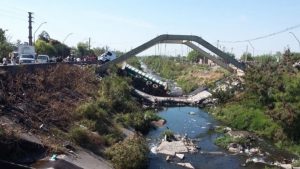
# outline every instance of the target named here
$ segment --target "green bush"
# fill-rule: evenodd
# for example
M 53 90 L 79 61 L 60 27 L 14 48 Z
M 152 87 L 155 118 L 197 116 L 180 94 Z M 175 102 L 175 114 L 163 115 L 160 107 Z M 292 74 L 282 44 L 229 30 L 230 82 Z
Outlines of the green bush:
M 230 143 L 234 143 L 236 141 L 233 139 L 234 138 L 227 135 L 225 135 L 217 138 L 216 137 L 215 144 L 225 149 L 227 149 L 227 147 Z
M 92 131 L 96 131 L 96 121 L 95 120 L 83 119 L 79 121 L 79 125 L 81 125 L 88 128 L 88 129 Z
M 122 131 L 119 130 L 119 129 L 115 129 L 111 131 L 110 132 L 110 133 L 106 135 L 103 136 L 104 142 L 105 140 L 105 145 L 108 146 L 110 146 L 122 140 L 123 139 L 123 135 Z
M 226 104 L 222 107 L 215 109 L 217 110 L 212 110 L 218 119 L 235 128 L 241 130 L 248 130 L 256 133 L 259 135 L 266 137 L 270 139 L 281 139 L 285 137 L 282 132 L 282 128 L 269 117 L 264 114 L 265 109 L 258 103 L 257 104 L 255 100 L 244 98 L 243 97 L 243 101 L 234 102 L 234 101 Z
M 100 149 L 103 145 L 104 147 L 104 142 L 103 138 L 102 138 L 98 135 L 90 132 L 86 129 L 81 127 L 73 127 L 69 133 L 70 139 L 77 143 L 79 145 L 92 151 L 97 154 L 101 154 Z
M 149 153 L 148 147 L 145 140 L 143 138 L 139 137 L 132 137 L 134 138 L 127 139 L 122 142 L 118 143 L 114 145 L 106 151 L 107 156 L 110 158 L 115 169 L 142 169 L 147 168 L 148 162 L 148 151 Z
M 175 138 L 173 131 L 172 131 L 169 129 L 166 130 L 161 133 L 161 137 L 164 138 L 166 136 L 167 141 L 171 141 L 176 139 Z
M 157 121 L 163 118 L 161 118 L 161 117 L 157 115 L 158 114 L 153 111 L 146 111 L 144 114 L 144 119 L 151 121 Z
M 116 122 L 121 123 L 123 126 L 128 127 L 132 127 L 137 131 L 142 132 L 140 133 L 144 134 L 148 133 L 151 128 L 151 126 L 150 122 L 154 120 L 160 119 L 161 118 L 154 113 L 150 111 L 146 111 L 145 113 L 141 112 L 131 113 L 120 115 L 116 115 L 115 118 Z

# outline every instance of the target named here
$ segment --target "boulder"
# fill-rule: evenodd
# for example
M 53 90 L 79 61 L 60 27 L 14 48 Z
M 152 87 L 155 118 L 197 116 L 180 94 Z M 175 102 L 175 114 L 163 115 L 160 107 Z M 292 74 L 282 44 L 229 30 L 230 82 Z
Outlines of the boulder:
M 228 146 L 228 151 L 232 153 L 240 153 L 242 150 L 242 146 L 236 143 L 230 143 Z
M 166 122 L 167 121 L 163 119 L 159 119 L 161 120 L 153 121 L 152 120 L 151 124 L 156 127 L 163 127 Z
M 168 163 L 171 159 L 171 156 L 168 155 L 166 158 L 166 160 Z
M 189 163 L 177 163 L 177 165 L 191 169 L 196 169 Z
M 279 166 L 285 169 L 294 169 L 291 164 L 280 164 Z
M 182 160 L 182 158 L 183 160 L 185 156 L 184 155 L 184 154 L 176 154 L 176 158 L 177 157 Z
M 229 127 L 226 127 L 223 129 L 225 133 L 232 131 L 233 130 Z
M 228 150 L 229 152 L 234 153 L 239 153 L 241 151 L 237 148 L 229 147 Z
M 187 147 L 185 145 L 182 141 L 175 141 L 169 142 L 167 141 L 163 141 L 158 147 L 157 149 L 157 153 L 169 155 L 173 156 L 177 153 L 187 153 L 188 151 Z
M 260 151 L 260 149 L 258 148 L 252 148 L 249 150 L 251 154 L 258 154 Z

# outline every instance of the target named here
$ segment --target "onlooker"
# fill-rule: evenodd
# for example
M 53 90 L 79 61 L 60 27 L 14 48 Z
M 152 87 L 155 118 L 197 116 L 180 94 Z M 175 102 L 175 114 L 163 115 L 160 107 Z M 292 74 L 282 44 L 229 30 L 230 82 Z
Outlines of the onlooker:
M 2 59 L 3 63 L 3 65 L 6 66 L 8 62 L 6 58 L 7 57 L 3 57 L 3 61 Z
M 17 60 L 16 56 L 12 53 L 11 54 L 11 63 L 12 65 L 16 65 L 16 60 Z

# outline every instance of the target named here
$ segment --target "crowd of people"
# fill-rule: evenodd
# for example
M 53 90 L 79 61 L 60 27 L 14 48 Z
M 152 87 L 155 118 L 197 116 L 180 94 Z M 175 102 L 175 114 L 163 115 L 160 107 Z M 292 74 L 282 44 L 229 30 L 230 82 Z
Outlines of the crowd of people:
M 86 56 L 79 58 L 81 57 L 68 56 L 65 58 L 64 58 L 61 56 L 57 57 L 53 58 L 55 59 L 50 59 L 49 63 L 50 62 L 72 62 L 89 61 L 97 61 L 97 57 L 95 56 Z M 5 66 L 11 64 L 9 65 L 14 65 L 18 64 L 18 58 L 16 53 L 11 53 L 10 52 L 9 57 L 3 57 L 2 60 L 2 65 Z

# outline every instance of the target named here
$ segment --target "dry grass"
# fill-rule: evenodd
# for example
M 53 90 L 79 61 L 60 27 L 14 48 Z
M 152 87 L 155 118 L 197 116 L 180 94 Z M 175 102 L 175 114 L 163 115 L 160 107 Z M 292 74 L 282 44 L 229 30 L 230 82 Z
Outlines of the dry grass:
M 40 126 L 43 124 L 45 128 L 57 127 L 58 128 L 66 131 L 72 123 L 72 115 L 79 103 L 88 98 L 94 97 L 98 87 L 98 81 L 93 73 L 77 66 L 65 65 L 59 65 L 47 68 L 35 70 L 33 73 L 25 69 L 12 76 L 9 72 L 0 75 L 0 92 L 2 96 L 0 100 L 4 108 L 2 111 L 7 115 L 10 116 L 20 123 L 26 128 L 30 130 L 36 130 L 40 131 Z

